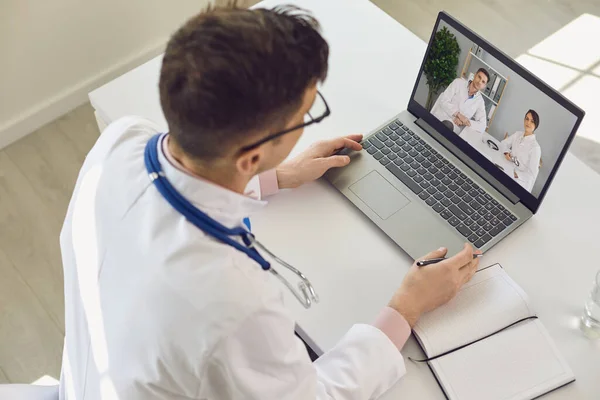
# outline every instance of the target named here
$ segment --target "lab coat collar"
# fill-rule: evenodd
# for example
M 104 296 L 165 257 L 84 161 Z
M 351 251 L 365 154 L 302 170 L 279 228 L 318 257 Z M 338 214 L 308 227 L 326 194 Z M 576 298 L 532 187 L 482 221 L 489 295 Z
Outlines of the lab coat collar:
M 181 170 L 182 166 L 176 166 L 171 163 L 165 154 L 168 148 L 162 144 L 167 135 L 163 135 L 158 145 L 158 154 L 160 163 L 167 179 L 176 190 L 196 207 L 200 209 L 219 222 L 230 228 L 239 226 L 242 219 L 251 215 L 264 207 L 268 203 L 232 191 L 189 173 Z
M 526 137 L 524 132 L 523 131 L 521 141 L 526 143 L 533 142 L 537 142 L 535 133 L 531 135 L 527 136 Z

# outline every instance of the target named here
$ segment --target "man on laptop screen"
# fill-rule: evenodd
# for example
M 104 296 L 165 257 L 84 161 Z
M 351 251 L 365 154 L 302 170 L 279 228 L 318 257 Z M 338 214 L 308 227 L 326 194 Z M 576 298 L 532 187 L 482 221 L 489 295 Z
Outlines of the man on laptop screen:
M 438 98 L 431 112 L 434 116 L 440 120 L 450 129 L 459 134 L 466 126 L 480 132 L 484 131 L 486 127 L 486 115 L 485 104 L 480 91 L 485 88 L 489 80 L 489 74 L 485 68 L 480 68 L 477 72 L 472 80 L 468 81 L 460 77 L 455 79 L 444 91 Z

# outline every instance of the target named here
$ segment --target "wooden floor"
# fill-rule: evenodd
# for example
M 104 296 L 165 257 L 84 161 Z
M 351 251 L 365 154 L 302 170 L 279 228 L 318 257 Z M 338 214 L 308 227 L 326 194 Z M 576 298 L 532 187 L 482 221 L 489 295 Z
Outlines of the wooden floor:
M 407 0 L 371 0 L 377 5 L 422 39 L 428 41 L 439 10 L 446 11 L 509 55 L 516 58 L 584 13 L 600 15 L 600 1 L 596 0 Z M 574 43 L 574 47 L 580 44 Z
M 47 374 L 58 379 L 64 331 L 62 280 L 59 234 L 71 193 L 81 164 L 99 134 L 90 105 L 86 104 L 0 152 L 0 382 L 31 382 Z M 600 14 L 600 2 L 556 0 L 437 0 L 374 0 L 375 3 L 424 40 L 428 39 L 438 10 L 444 9 L 464 21 L 469 21 L 469 25 L 512 56 L 517 56 L 583 13 Z M 598 143 L 581 139 L 573 145 L 572 151 L 600 173 L 600 148 Z
M 21 382 L 31 382 L 45 375 L 59 377 L 64 329 L 62 272 L 59 237 L 63 220 L 79 169 L 99 134 L 90 104 L 86 104 L 5 149 L 0 154 L 0 381 Z

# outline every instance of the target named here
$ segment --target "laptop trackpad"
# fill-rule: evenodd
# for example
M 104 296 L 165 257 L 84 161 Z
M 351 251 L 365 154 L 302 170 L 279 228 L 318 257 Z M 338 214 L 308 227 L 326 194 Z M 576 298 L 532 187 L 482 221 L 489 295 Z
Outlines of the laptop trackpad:
M 381 219 L 385 220 L 411 202 L 403 195 L 390 183 L 376 171 L 373 171 L 350 186 L 349 189 L 374 211 Z

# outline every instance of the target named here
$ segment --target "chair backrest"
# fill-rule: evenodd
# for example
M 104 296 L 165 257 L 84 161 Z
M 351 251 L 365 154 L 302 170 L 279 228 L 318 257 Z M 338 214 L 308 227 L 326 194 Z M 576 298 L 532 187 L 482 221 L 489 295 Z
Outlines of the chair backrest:
M 0 384 L 0 399 L 5 400 L 59 400 L 59 385 L 49 386 L 43 386 L 24 384 Z

